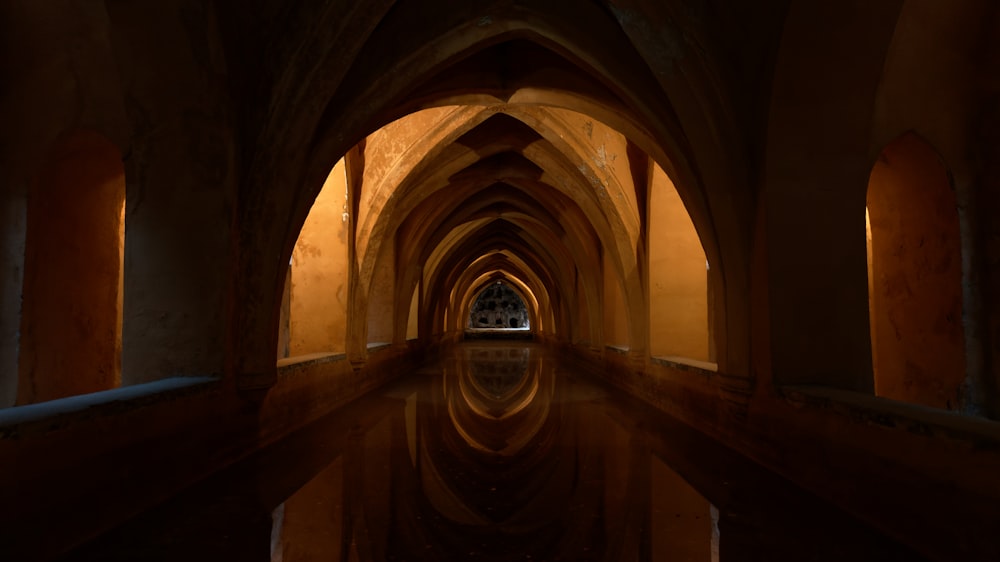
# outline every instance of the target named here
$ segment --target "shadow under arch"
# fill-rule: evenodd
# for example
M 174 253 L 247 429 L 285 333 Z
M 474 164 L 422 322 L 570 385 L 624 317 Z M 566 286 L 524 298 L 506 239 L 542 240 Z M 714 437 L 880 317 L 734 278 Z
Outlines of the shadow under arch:
M 863 256 L 863 205 L 871 164 L 869 157 L 874 103 L 888 50 L 903 2 L 848 3 L 833 10 L 833 5 L 820 7 L 808 2 L 790 2 L 775 59 L 766 128 L 766 152 L 762 160 L 764 183 L 758 204 L 755 235 L 755 323 L 752 348 L 764 380 L 779 385 L 810 384 L 868 393 L 872 391 L 870 336 L 863 328 L 867 320 L 867 291 L 863 290 L 866 274 Z

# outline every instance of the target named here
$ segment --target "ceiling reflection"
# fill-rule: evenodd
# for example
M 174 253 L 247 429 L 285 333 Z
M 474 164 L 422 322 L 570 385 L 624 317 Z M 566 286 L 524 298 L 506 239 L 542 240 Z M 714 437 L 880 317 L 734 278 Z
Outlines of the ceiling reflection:
M 465 349 L 461 361 L 450 364 L 444 371 L 443 399 L 447 406 L 451 424 L 469 447 L 474 450 L 508 456 L 516 454 L 531 441 L 547 420 L 554 386 L 553 370 L 544 368 L 540 358 L 533 357 L 531 347 L 495 347 L 479 345 Z
M 910 552 L 666 415 L 619 392 L 568 371 L 551 350 L 529 343 L 476 341 L 463 343 L 437 362 L 337 412 L 71 555 L 65 560 L 238 560 L 366 562 L 375 561 L 535 560 L 737 562 L 747 560 L 787 561 L 918 560 Z

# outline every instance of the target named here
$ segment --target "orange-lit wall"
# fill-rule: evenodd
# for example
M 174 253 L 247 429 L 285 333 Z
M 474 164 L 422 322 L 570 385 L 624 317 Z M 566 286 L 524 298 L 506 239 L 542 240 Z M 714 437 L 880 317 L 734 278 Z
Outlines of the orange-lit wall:
M 868 206 L 870 225 L 870 303 L 876 395 L 941 408 L 958 409 L 960 388 L 965 378 L 964 334 L 962 325 L 961 250 L 955 197 L 945 169 L 935 151 L 915 135 L 906 135 L 886 147 L 872 171 L 868 191 Z
M 709 361 L 708 301 L 706 259 L 700 240 L 688 214 L 672 182 L 660 167 L 654 163 L 651 180 L 652 184 L 649 214 L 650 353 L 654 356 L 679 356 L 705 361 Z
M 124 171 L 119 150 L 102 136 L 88 132 L 79 132 L 59 142 L 34 180 L 28 202 L 25 268 L 20 329 L 19 379 L 17 404 L 26 404 L 113 388 L 120 384 L 121 314 L 119 290 L 121 283 L 121 221 L 125 190 Z
M 613 269 L 613 265 L 605 254 L 603 258 L 604 285 L 603 311 L 604 325 L 604 345 L 610 345 L 626 347 L 630 346 L 628 328 L 628 312 L 626 308 L 624 297 L 619 280 Z
M 302 228 L 292 256 L 289 328 L 289 352 L 291 356 L 320 352 L 340 352 L 345 350 L 346 342 L 348 243 L 348 230 L 345 165 L 342 158 L 331 171 Z
M 394 341 L 393 310 L 394 312 L 395 279 L 396 269 L 394 263 L 395 248 L 391 242 L 385 242 L 381 247 L 381 256 L 372 279 L 372 288 L 369 295 L 367 338 L 367 343 L 390 343 Z

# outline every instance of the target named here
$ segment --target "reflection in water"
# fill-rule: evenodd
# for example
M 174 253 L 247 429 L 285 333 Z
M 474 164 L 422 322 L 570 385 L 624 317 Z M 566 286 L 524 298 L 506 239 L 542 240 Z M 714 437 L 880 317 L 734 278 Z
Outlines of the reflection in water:
M 917 560 L 912 554 L 659 412 L 596 383 L 567 373 L 542 346 L 486 343 L 460 345 L 449 358 L 360 401 L 91 546 L 70 559 L 144 559 L 314 561 L 452 560 L 690 561 Z

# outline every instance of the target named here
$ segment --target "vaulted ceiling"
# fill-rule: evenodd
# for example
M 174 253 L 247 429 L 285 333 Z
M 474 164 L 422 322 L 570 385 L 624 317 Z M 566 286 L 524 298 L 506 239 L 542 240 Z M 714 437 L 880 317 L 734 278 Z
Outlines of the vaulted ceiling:
M 376 270 L 391 263 L 400 272 L 394 302 L 406 303 L 418 277 L 423 279 L 422 318 L 441 324 L 448 307 L 453 322 L 485 283 L 502 276 L 529 294 L 541 323 L 563 331 L 586 328 L 577 323 L 580 305 L 598 308 L 603 259 L 623 289 L 628 311 L 645 310 L 642 259 L 651 165 L 660 165 L 674 182 L 697 230 L 721 291 L 729 262 L 734 262 L 733 288 L 745 284 L 751 193 L 742 142 L 733 121 L 766 98 L 761 85 L 742 73 L 723 74 L 723 65 L 760 66 L 774 47 L 774 39 L 744 37 L 743 45 L 732 44 L 752 22 L 763 29 L 775 26 L 780 5 L 739 14 L 648 3 L 554 2 L 544 4 L 503 1 L 471 5 L 461 2 L 377 2 L 358 7 L 312 7 L 307 22 L 296 8 L 274 8 L 266 42 L 230 32 L 231 49 L 261 53 L 251 66 L 232 69 L 235 78 L 244 77 L 269 104 L 247 109 L 246 125 L 260 133 L 242 208 L 255 215 L 265 208 L 266 224 L 257 219 L 243 238 L 257 253 L 262 244 L 287 255 L 313 198 L 334 162 L 345 153 L 353 192 L 359 289 L 352 300 L 352 314 L 364 318 Z M 629 318 L 631 333 L 644 332 L 642 317 Z M 737 98 L 729 82 L 747 78 Z

